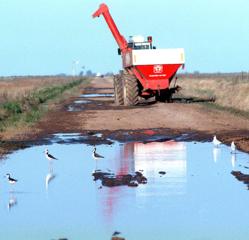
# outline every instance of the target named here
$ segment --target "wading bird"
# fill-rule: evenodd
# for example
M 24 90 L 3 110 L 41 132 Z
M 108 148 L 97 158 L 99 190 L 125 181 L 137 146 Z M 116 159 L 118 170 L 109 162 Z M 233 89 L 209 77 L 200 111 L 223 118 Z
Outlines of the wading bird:
M 218 147 L 222 142 L 217 139 L 216 134 L 213 138 L 213 143 L 215 147 Z
M 235 141 L 232 141 L 231 146 L 231 153 L 234 154 L 236 153 L 236 146 L 234 142 Z
M 49 161 L 54 160 L 59 160 L 53 156 L 54 155 L 49 154 L 48 149 L 45 149 L 45 156 Z
M 104 157 L 96 152 L 96 147 L 94 147 L 92 155 L 95 160 L 98 160 L 104 158 Z
M 97 160 L 103 159 L 104 157 L 96 152 L 96 147 L 94 147 L 92 154 L 93 159 L 96 160 L 96 164 L 95 168 L 97 169 Z
M 6 176 L 8 180 L 8 182 L 12 185 L 14 185 L 18 180 L 11 177 L 9 173 L 7 173 Z

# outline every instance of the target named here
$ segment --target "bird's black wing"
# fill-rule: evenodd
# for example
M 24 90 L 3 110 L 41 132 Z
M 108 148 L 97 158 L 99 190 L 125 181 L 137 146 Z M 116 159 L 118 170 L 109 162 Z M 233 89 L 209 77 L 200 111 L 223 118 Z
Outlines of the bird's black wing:
M 57 160 L 59 160 L 50 154 L 48 154 L 48 158 L 49 157 L 53 159 Z
M 97 153 L 95 153 L 95 157 L 100 158 L 105 158 Z
M 19 180 L 9 177 L 9 181 L 17 182 Z
M 122 232 L 116 231 L 112 234 L 112 236 L 116 236 L 120 234 Z

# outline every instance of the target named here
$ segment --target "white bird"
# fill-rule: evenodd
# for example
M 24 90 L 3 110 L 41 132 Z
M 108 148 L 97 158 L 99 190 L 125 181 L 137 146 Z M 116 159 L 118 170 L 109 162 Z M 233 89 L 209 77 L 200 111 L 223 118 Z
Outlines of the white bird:
M 48 160 L 52 161 L 50 160 L 59 160 L 53 156 L 54 155 L 49 154 L 48 149 L 45 149 L 45 156 Z
M 14 185 L 18 180 L 11 177 L 9 173 L 7 173 L 6 176 L 8 178 L 8 182 L 12 185 Z
M 235 141 L 232 141 L 231 146 L 231 153 L 234 154 L 236 153 L 236 146 L 234 142 Z
M 218 147 L 222 142 L 217 139 L 216 134 L 213 138 L 213 143 L 215 147 Z
M 95 146 L 93 150 L 92 157 L 96 160 L 98 160 L 104 158 L 103 156 L 97 153 L 96 152 L 96 148 Z

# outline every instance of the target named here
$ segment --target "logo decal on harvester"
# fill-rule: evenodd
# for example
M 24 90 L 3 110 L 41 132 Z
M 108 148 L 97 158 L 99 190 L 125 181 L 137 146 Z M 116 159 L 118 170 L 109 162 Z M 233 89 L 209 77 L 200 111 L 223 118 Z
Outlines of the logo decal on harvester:
M 153 70 L 153 71 L 155 74 L 159 74 L 163 72 L 163 65 L 154 65 Z

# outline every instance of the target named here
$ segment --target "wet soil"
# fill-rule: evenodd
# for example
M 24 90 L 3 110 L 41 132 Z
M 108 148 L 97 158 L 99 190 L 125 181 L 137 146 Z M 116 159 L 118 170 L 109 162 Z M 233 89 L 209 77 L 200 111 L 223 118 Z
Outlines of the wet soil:
M 115 175 L 114 173 L 102 171 L 101 170 L 97 170 L 91 175 L 94 177 L 94 181 L 100 180 L 103 186 L 112 187 L 124 185 L 126 185 L 130 187 L 136 187 L 140 184 L 147 184 L 147 178 L 140 172 L 135 172 L 135 174 Z
M 217 135 L 217 138 L 226 144 L 230 144 L 234 140 L 239 149 L 249 152 L 249 119 L 248 119 L 226 112 L 209 108 L 202 104 L 203 101 L 194 99 L 183 99 L 175 98 L 172 103 L 150 102 L 141 104 L 135 107 L 115 106 L 113 96 L 113 90 L 112 79 L 108 78 L 94 78 L 86 88 L 82 89 L 82 95 L 69 98 L 65 101 L 57 105 L 54 111 L 48 113 L 34 128 L 35 132 L 29 132 L 25 134 L 16 135 L 15 141 L 3 142 L 6 146 L 16 144 L 18 147 L 40 141 L 46 141 L 52 134 L 59 133 L 78 133 L 88 138 L 81 138 L 81 141 L 86 141 L 91 144 L 99 144 L 107 142 L 111 139 L 122 141 L 132 141 L 137 140 L 142 141 L 150 136 L 150 138 L 160 141 L 184 136 L 184 140 L 211 141 L 213 135 Z M 102 137 L 94 137 L 94 133 L 102 133 Z M 98 94 L 92 96 L 91 94 Z
M 247 184 L 248 191 L 249 189 L 249 174 L 245 174 L 239 171 L 232 171 L 231 173 L 237 180 L 243 182 L 246 186 Z

